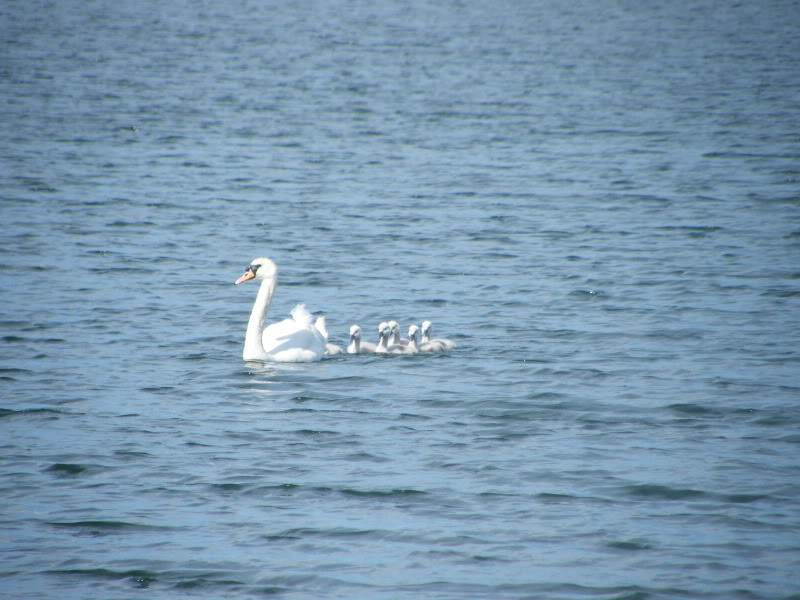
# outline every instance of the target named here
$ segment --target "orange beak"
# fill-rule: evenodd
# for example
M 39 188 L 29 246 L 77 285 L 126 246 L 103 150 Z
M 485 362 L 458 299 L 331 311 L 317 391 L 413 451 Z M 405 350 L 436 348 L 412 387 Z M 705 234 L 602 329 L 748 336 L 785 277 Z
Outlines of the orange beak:
M 240 277 L 235 281 L 235 285 L 236 285 L 254 278 L 255 276 L 255 272 L 252 268 L 248 268 L 241 277 Z

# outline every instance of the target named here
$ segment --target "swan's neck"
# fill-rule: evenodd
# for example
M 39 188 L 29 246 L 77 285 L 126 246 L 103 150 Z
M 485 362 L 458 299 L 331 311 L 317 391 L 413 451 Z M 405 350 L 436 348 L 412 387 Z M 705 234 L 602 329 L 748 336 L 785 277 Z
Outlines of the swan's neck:
M 248 323 L 245 340 L 243 354 L 243 360 L 256 360 L 263 359 L 265 355 L 265 351 L 263 347 L 262 336 L 266 316 L 275 287 L 275 278 L 271 277 L 263 281 L 260 286 Z
M 383 352 L 387 350 L 387 338 L 389 337 L 385 334 L 381 333 L 379 337 L 379 341 L 377 345 L 376 350 L 378 352 Z

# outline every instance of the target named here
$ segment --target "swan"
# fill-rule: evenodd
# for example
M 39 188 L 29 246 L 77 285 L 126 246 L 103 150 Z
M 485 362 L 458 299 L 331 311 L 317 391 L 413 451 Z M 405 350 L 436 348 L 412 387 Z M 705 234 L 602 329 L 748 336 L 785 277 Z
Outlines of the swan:
M 347 348 L 347 353 L 351 354 L 370 353 L 375 353 L 376 344 L 367 342 L 361 340 L 362 330 L 360 326 L 355 324 L 350 327 L 350 342 Z
M 327 336 L 323 316 L 321 321 L 317 320 L 323 331 L 312 323 L 312 316 L 303 304 L 299 304 L 292 309 L 290 318 L 264 327 L 264 321 L 277 283 L 277 266 L 270 258 L 255 258 L 242 275 L 235 281 L 236 285 L 254 279 L 261 282 L 253 308 L 248 322 L 244 344 L 243 359 L 247 361 L 308 362 L 321 360 L 326 350 Z
M 406 345 L 396 344 L 389 345 L 389 352 L 400 354 L 416 354 L 420 351 L 417 344 L 417 337 L 419 333 L 419 328 L 415 325 L 410 325 L 408 332 L 408 342 Z
M 375 353 L 386 353 L 390 350 L 388 349 L 389 343 L 389 337 L 391 333 L 391 329 L 387 322 L 381 322 L 378 327 L 378 332 L 379 336 L 378 343 L 375 349 Z
M 391 338 L 390 343 L 393 345 L 398 345 L 405 346 L 409 343 L 410 339 L 401 338 L 400 327 L 397 321 L 392 320 L 387 323 L 390 328 Z
M 409 326 L 408 337 L 410 338 L 409 347 L 413 347 L 416 352 L 436 352 L 443 351 L 444 347 L 440 344 L 436 343 L 417 341 L 420 333 L 420 328 L 415 325 Z
M 443 338 L 437 338 L 431 339 L 432 325 L 431 321 L 423 321 L 421 326 L 422 344 L 428 343 L 432 345 L 439 346 L 441 350 L 448 349 L 452 349 L 456 347 L 456 343 L 451 340 Z

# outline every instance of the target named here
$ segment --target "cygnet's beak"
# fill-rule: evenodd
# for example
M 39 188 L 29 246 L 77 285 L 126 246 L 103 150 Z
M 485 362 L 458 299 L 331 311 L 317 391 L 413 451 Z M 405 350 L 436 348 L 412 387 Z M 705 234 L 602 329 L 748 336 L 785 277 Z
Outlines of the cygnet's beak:
M 235 281 L 235 285 L 236 285 L 254 278 L 255 276 L 255 271 L 252 267 L 248 267 L 244 274 Z

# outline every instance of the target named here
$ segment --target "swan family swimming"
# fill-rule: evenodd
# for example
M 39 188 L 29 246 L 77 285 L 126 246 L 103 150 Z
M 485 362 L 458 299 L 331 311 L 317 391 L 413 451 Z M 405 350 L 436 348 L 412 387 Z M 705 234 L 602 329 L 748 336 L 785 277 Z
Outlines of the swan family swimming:
M 378 342 L 374 343 L 362 340 L 362 328 L 354 324 L 350 329 L 350 340 L 346 350 L 328 341 L 328 332 L 324 315 L 315 319 L 303 304 L 299 304 L 290 311 L 291 318 L 265 326 L 266 317 L 277 282 L 277 266 L 271 259 L 262 257 L 252 260 L 242 276 L 235 281 L 236 285 L 251 280 L 259 281 L 260 285 L 247 325 L 242 359 L 246 361 L 313 362 L 330 355 L 375 353 L 380 354 L 416 354 L 420 352 L 438 352 L 455 348 L 456 344 L 451 339 L 431 338 L 431 321 L 423 321 L 421 329 L 416 325 L 409 326 L 407 338 L 401 338 L 400 325 L 395 321 L 381 322 L 378 326 Z

